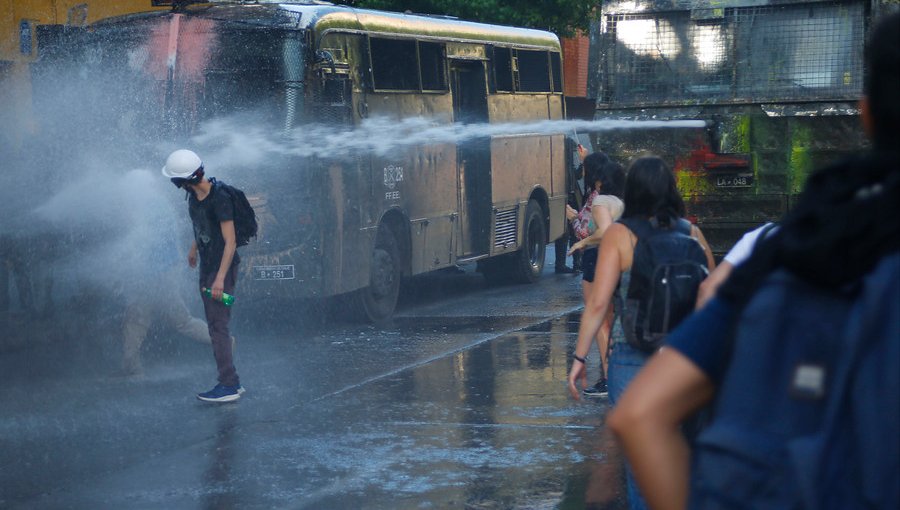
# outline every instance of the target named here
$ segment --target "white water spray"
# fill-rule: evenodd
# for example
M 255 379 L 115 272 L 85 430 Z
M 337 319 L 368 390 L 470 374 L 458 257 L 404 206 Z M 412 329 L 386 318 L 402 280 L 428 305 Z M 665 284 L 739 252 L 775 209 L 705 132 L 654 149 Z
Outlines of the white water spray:
M 260 126 L 249 125 L 238 118 L 232 117 L 205 122 L 191 140 L 204 154 L 204 159 L 224 165 L 261 166 L 268 156 L 331 157 L 353 153 L 368 153 L 383 156 L 401 149 L 438 144 L 460 144 L 475 139 L 492 136 L 541 135 L 591 133 L 613 130 L 663 128 L 703 128 L 707 124 L 699 120 L 664 121 L 601 120 L 548 120 L 524 123 L 465 124 L 451 123 L 443 119 L 418 117 L 399 119 L 376 117 L 365 119 L 355 130 L 315 124 L 301 126 L 286 133 L 276 134 Z

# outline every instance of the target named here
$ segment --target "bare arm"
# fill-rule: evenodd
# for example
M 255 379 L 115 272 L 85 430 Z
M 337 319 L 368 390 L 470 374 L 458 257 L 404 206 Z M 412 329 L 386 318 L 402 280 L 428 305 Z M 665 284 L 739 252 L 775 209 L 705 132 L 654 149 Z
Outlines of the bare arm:
M 692 236 L 696 238 L 700 243 L 703 248 L 706 255 L 708 267 L 709 271 L 713 271 L 716 265 L 711 249 L 701 230 L 696 225 L 692 225 Z
M 577 152 L 581 161 L 585 159 L 588 154 L 586 149 L 579 143 L 576 147 Z
M 216 277 L 211 289 L 213 299 L 219 300 L 224 290 L 224 283 L 225 277 L 232 263 L 237 246 L 233 220 L 220 222 L 220 227 L 225 243 L 222 257 Z
M 582 357 L 586 356 L 604 320 L 621 272 L 621 259 L 620 247 L 623 235 L 627 243 L 629 232 L 626 227 L 616 224 L 609 228 L 607 234 L 600 243 L 598 262 L 595 274 L 595 288 L 586 304 L 580 323 L 575 355 Z M 581 381 L 582 387 L 586 387 L 586 372 L 584 364 L 574 359 L 568 379 L 568 387 L 571 394 L 576 400 L 580 399 L 580 393 L 576 382 Z
M 604 234 L 608 228 L 613 222 L 611 213 L 607 207 L 603 206 L 593 207 L 591 211 L 594 222 L 597 227 L 595 231 L 588 237 L 573 244 L 567 254 L 570 255 L 576 251 L 591 246 L 599 245 Z
M 191 268 L 196 267 L 197 261 L 197 253 L 198 249 L 197 244 L 195 239 L 192 243 L 188 253 L 188 263 Z
M 728 277 L 734 266 L 726 260 L 725 260 L 714 269 L 700 285 L 695 309 L 699 310 L 715 295 L 718 288 Z
M 680 510 L 685 508 L 687 503 L 689 474 L 689 448 L 680 428 L 683 421 L 711 400 L 715 389 L 713 382 L 691 361 L 676 350 L 665 347 L 653 356 L 628 386 L 621 399 L 607 419 L 607 424 L 621 441 L 640 488 L 650 508 L 657 510 Z

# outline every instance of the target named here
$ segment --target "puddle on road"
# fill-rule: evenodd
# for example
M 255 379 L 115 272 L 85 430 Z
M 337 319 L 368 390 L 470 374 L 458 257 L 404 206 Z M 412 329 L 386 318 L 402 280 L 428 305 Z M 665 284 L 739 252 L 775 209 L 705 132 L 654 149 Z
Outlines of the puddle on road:
M 346 425 L 346 432 L 321 440 L 344 446 L 328 454 L 331 468 L 340 472 L 340 491 L 321 490 L 308 502 L 317 507 L 348 507 L 360 504 L 368 508 L 584 508 L 587 503 L 597 503 L 607 509 L 626 508 L 620 458 L 602 423 L 608 404 L 604 401 L 577 404 L 567 396 L 565 385 L 569 354 L 574 340 L 572 316 L 564 316 L 385 378 L 343 396 L 329 421 Z M 457 325 L 461 331 L 480 326 L 480 321 L 461 320 Z

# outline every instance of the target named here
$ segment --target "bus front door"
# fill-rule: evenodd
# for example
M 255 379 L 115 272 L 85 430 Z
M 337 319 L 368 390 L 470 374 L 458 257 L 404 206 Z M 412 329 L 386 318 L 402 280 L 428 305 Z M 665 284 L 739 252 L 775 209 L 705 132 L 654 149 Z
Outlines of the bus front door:
M 472 138 L 459 144 L 457 150 L 458 181 L 461 239 L 461 258 L 488 254 L 490 247 L 492 202 L 490 136 Z M 483 62 L 456 61 L 451 64 L 451 91 L 453 99 L 454 123 L 473 125 L 473 129 L 488 122 L 487 88 L 485 78 L 485 69 Z

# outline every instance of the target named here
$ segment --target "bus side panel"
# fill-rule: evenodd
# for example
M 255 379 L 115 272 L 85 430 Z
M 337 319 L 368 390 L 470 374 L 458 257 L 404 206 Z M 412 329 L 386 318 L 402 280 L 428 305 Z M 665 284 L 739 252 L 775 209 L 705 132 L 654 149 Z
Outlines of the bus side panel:
M 493 203 L 495 207 L 502 208 L 517 204 L 528 197 L 535 187 L 542 187 L 549 190 L 551 185 L 550 176 L 552 170 L 551 153 L 551 136 L 523 135 L 521 136 L 493 137 L 491 144 L 492 166 Z
M 399 149 L 388 155 L 371 157 L 371 173 L 367 192 L 369 208 L 376 220 L 365 228 L 376 231 L 381 217 L 389 209 L 398 209 L 409 222 L 409 238 L 405 241 L 409 249 L 409 274 L 418 274 L 454 264 L 455 223 L 457 216 L 457 199 L 455 174 L 456 146 L 451 144 L 441 144 Z
M 449 266 L 455 263 L 455 233 L 458 203 L 456 191 L 457 184 L 456 169 L 456 147 L 453 143 L 418 147 L 413 156 L 413 161 L 406 181 L 409 188 L 420 191 L 410 194 L 408 204 L 409 217 L 414 223 L 411 233 L 411 273 L 417 274 Z
M 518 218 L 522 218 L 528 197 L 539 188 L 548 194 L 548 202 L 541 205 L 548 208 L 549 218 L 548 240 L 554 240 L 563 234 L 565 227 L 565 206 L 566 202 L 564 166 L 565 162 L 565 135 L 541 136 L 528 136 L 496 137 L 492 140 L 492 184 L 494 207 L 498 209 L 508 209 L 518 204 L 519 208 Z M 494 246 L 493 254 L 502 253 L 507 250 Z M 517 239 L 517 245 L 521 243 L 521 239 Z
M 529 95 L 525 94 L 492 94 L 487 97 L 490 123 L 505 123 L 547 120 L 549 116 L 546 95 L 542 94 Z
M 544 190 L 549 197 L 549 203 L 542 204 L 550 212 L 549 239 L 556 239 L 564 231 L 565 177 L 564 166 L 565 162 L 564 135 L 520 135 L 512 137 L 495 138 L 492 144 L 493 198 L 494 207 L 499 209 L 508 208 L 515 204 L 519 204 L 520 232 L 521 220 L 529 196 L 538 188 Z M 488 97 L 489 112 L 492 123 L 535 122 L 551 119 L 557 120 L 563 117 L 561 96 L 548 95 L 496 94 Z M 495 245 L 493 255 L 518 247 L 499 248 Z
M 456 146 L 451 143 L 389 149 L 385 155 L 372 155 L 371 160 L 371 198 L 366 227 L 376 228 L 384 212 L 392 208 L 400 210 L 410 223 L 407 244 L 409 248 L 409 267 L 405 269 L 411 274 L 417 274 L 452 265 L 455 261 L 455 223 L 458 213 L 456 162 Z M 367 99 L 370 118 L 381 115 L 399 119 L 421 117 L 432 119 L 436 123 L 450 121 L 452 109 L 452 97 L 448 94 L 368 94 Z

